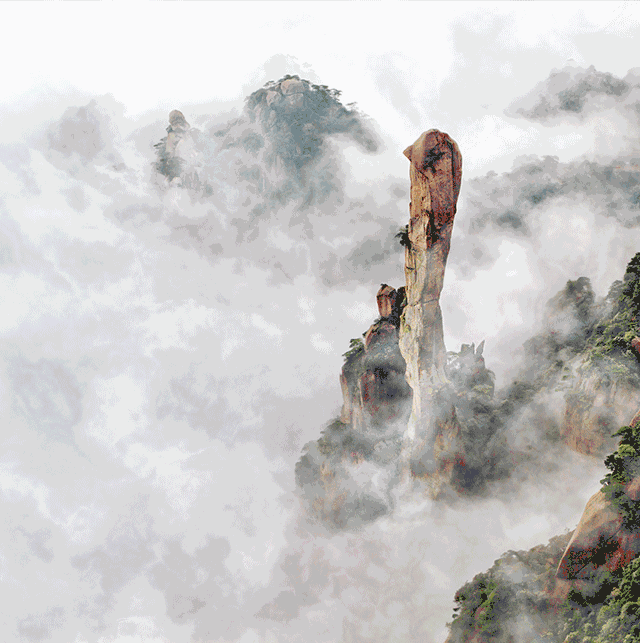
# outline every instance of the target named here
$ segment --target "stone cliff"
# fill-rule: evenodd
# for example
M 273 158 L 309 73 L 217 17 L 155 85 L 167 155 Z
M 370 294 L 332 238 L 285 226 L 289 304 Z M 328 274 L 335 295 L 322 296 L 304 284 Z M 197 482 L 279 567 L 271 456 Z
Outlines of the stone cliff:
M 451 483 L 456 465 L 463 466 L 464 456 L 459 438 L 460 429 L 453 402 L 453 391 L 446 374 L 446 351 L 444 343 L 442 314 L 439 301 L 443 286 L 446 263 L 449 252 L 457 201 L 460 189 L 462 158 L 457 145 L 448 135 L 437 130 L 428 130 L 403 152 L 410 162 L 411 197 L 410 216 L 405 247 L 406 306 L 400 321 L 400 350 L 406 363 L 406 378 L 413 391 L 411 415 L 406 433 L 407 442 L 403 452 L 412 475 L 429 476 L 433 482 L 437 478 L 434 494 L 445 480 Z

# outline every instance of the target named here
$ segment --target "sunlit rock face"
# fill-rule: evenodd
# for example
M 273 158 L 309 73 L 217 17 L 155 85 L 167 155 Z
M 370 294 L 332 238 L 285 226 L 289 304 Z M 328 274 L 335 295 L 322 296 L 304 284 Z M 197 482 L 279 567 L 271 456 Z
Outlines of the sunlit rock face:
M 412 411 L 406 435 L 409 441 L 406 455 L 411 473 L 420 476 L 429 476 L 438 489 L 443 481 L 450 481 L 456 464 L 464 459 L 458 437 L 460 430 L 453 404 L 452 391 L 446 375 L 446 350 L 444 345 L 442 315 L 439 302 L 450 245 L 457 200 L 460 188 L 462 159 L 457 145 L 448 135 L 437 130 L 429 130 L 421 135 L 404 153 L 410 162 L 411 198 L 408 238 L 405 248 L 406 305 L 401 319 L 399 345 L 406 364 L 406 378 L 413 391 Z

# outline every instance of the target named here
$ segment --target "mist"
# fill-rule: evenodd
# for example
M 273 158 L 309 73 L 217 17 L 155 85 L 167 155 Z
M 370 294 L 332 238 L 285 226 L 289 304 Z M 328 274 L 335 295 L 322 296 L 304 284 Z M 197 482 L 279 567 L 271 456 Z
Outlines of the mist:
M 485 340 L 484 355 L 500 389 L 527 363 L 522 343 L 544 326 L 544 304 L 571 279 L 587 276 L 601 298 L 640 246 L 640 75 L 634 55 L 640 16 L 631 3 L 577 5 L 443 4 L 383 6 L 247 4 L 205 3 L 135 10 L 39 7 L 34 17 L 18 4 L 3 10 L 51 55 L 22 51 L 14 34 L 1 46 L 12 63 L 1 113 L 5 129 L 0 147 L 0 291 L 0 397 L 3 413 L 0 489 L 5 518 L 0 529 L 0 569 L 6 590 L 1 619 L 11 640 L 110 643 L 207 641 L 243 643 L 444 641 L 456 589 L 509 549 L 529 548 L 574 527 L 605 469 L 602 461 L 564 449 L 542 454 L 480 497 L 440 503 L 394 488 L 394 510 L 370 524 L 335 532 L 308 518 L 295 485 L 294 468 L 303 450 L 340 411 L 342 355 L 378 315 L 374 297 L 381 283 L 404 285 L 404 251 L 394 236 L 409 218 L 409 167 L 401 152 L 426 129 L 440 128 L 458 142 L 463 158 L 463 181 L 441 301 L 447 349 Z M 270 85 L 286 76 L 335 92 L 310 112 L 284 106 L 276 123 L 262 119 Z M 175 175 L 158 167 L 172 109 L 184 114 L 192 145 Z M 442 25 L 425 55 L 422 36 L 408 38 L 409 25 L 436 19 Z M 525 432 L 528 408 L 509 427 L 514 439 L 536 441 Z M 106 36 L 92 33 L 96 22 L 124 43 L 117 52 Z M 356 463 L 353 474 L 371 480 L 380 472 Z

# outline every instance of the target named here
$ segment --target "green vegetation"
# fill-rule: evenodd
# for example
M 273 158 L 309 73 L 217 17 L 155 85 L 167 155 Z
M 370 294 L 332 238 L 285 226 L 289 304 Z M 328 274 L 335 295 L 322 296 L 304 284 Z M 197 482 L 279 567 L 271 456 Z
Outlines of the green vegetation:
M 557 565 L 572 534 L 568 533 L 551 539 L 547 545 L 540 545 L 528 551 L 508 551 L 499 558 L 488 571 L 477 575 L 456 593 L 453 621 L 450 625 L 453 640 L 457 643 L 501 641 L 508 642 L 514 630 L 524 627 L 535 627 L 538 641 L 551 643 L 558 640 L 558 623 L 552 618 L 544 619 L 543 615 L 549 611 L 549 602 L 544 590 L 552 583 Z
M 177 156 L 167 155 L 166 146 L 167 137 L 164 137 L 159 143 L 155 144 L 157 160 L 154 165 L 155 170 L 167 177 L 169 181 L 181 175 L 182 171 L 183 161 Z
M 513 632 L 511 626 L 524 616 L 529 626 L 535 628 L 535 640 L 559 643 L 637 643 L 640 639 L 640 555 L 623 567 L 611 572 L 603 563 L 589 576 L 574 583 L 562 608 L 558 610 L 551 609 L 547 593 L 555 584 L 555 571 L 571 535 L 567 533 L 527 552 L 507 552 L 486 572 L 479 574 L 456 593 L 453 621 L 450 625 L 455 643 L 507 641 Z M 624 491 L 626 484 L 640 476 L 640 427 L 623 426 L 611 436 L 620 438 L 619 447 L 604 460 L 609 472 L 602 481 L 604 492 L 621 511 L 624 527 L 640 536 L 640 503 L 630 499 Z
M 616 451 L 605 458 L 605 464 L 610 471 L 601 482 L 603 486 L 603 491 L 615 506 L 619 508 L 622 514 L 625 528 L 635 531 L 640 531 L 640 503 L 630 499 L 624 491 L 625 485 L 640 474 L 640 427 L 624 426 L 614 433 L 613 437 L 621 437 L 620 443 Z
M 362 339 L 358 338 L 353 338 L 350 340 L 349 349 L 343 355 L 345 362 L 349 362 L 353 360 L 357 357 L 364 352 L 364 343 Z
M 353 103 L 345 107 L 340 100 L 341 91 L 322 85 L 314 85 L 296 75 L 289 74 L 277 81 L 270 81 L 246 99 L 247 109 L 253 114 L 252 118 L 258 118 L 264 132 L 269 137 L 274 154 L 292 171 L 300 171 L 321 155 L 325 137 L 341 133 L 347 134 L 368 152 L 375 152 L 378 146 L 373 136 L 366 127 L 360 114 Z M 298 81 L 303 91 L 283 95 L 281 84 L 288 80 Z
M 587 344 L 589 360 L 596 363 L 604 358 L 628 357 L 632 356 L 631 340 L 638 335 L 638 326 L 640 310 L 640 251 L 629 262 L 622 282 L 616 281 L 611 287 L 607 296 L 606 301 L 610 308 L 609 314 L 592 328 Z
M 395 237 L 399 241 L 400 245 L 407 248 L 411 248 L 410 238 L 409 240 L 408 224 L 399 229 Z

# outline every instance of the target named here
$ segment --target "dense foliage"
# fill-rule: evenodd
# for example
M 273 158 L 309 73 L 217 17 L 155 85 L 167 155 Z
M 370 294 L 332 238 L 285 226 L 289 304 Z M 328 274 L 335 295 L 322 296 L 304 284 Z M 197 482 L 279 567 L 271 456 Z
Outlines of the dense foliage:
M 408 224 L 399 229 L 399 230 L 394 237 L 399 241 L 400 245 L 407 248 L 411 248 L 410 238 L 409 240 Z
M 552 583 L 556 567 L 572 534 L 567 533 L 551 539 L 547 545 L 540 545 L 528 551 L 510 551 L 501 556 L 488 571 L 477 575 L 456 593 L 453 621 L 450 625 L 453 642 L 458 643 L 483 643 L 519 640 L 533 633 L 538 641 L 551 643 L 558 640 L 559 623 L 552 618 L 547 619 L 543 617 L 549 610 L 549 602 L 545 589 Z
M 640 557 L 636 557 L 617 574 L 601 573 L 602 578 L 591 589 L 591 594 L 596 589 L 596 594 L 591 596 L 576 592 L 571 595 L 564 613 L 565 622 L 561 632 L 561 643 L 637 643 L 640 639 Z
M 640 529 L 640 503 L 630 499 L 624 491 L 625 485 L 640 474 L 640 427 L 624 426 L 614 433 L 614 437 L 620 436 L 620 443 L 616 451 L 605 458 L 605 464 L 610 471 L 601 482 L 603 486 L 603 491 L 620 510 L 624 520 L 624 525 L 627 529 L 636 531 Z
M 616 281 L 612 285 L 606 299 L 607 311 L 603 318 L 591 329 L 587 344 L 590 359 L 596 362 L 605 358 L 628 357 L 632 355 L 631 342 L 638 334 L 640 307 L 640 251 L 629 261 L 622 282 Z

